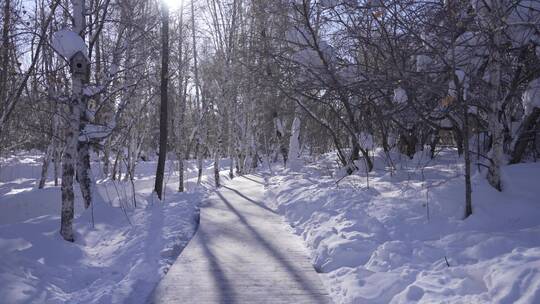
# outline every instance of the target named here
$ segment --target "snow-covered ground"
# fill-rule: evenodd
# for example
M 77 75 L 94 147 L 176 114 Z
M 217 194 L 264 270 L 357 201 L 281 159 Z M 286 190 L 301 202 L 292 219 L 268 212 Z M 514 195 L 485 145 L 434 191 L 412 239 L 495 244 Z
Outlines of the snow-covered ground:
M 375 171 L 369 175 L 369 189 L 364 173 L 347 177 L 336 184 L 335 155 L 328 155 L 314 161 L 298 173 L 274 168 L 274 176 L 269 178 L 270 187 L 269 200 L 303 238 L 312 252 L 313 262 L 336 303 L 540 303 L 540 163 L 521 164 L 505 167 L 503 171 L 504 192 L 499 193 L 492 189 L 480 174 L 473 176 L 473 215 L 464 221 L 464 187 L 461 162 L 457 158 L 455 151 L 446 150 L 434 161 L 421 154 L 410 160 L 392 155 L 398 170 L 391 172 L 381 157 L 377 157 Z
M 188 165 L 188 192 L 181 194 L 177 193 L 177 175 L 173 174 L 174 166 L 171 162 L 166 173 L 167 189 L 164 204 L 152 200 L 152 193 L 156 162 L 143 162 L 138 166 L 135 187 L 136 209 L 134 205 L 132 187 L 129 182 L 116 182 L 100 179 L 100 171 L 97 165 L 93 165 L 93 173 L 97 183 L 94 193 L 95 209 L 83 210 L 80 192 L 76 186 L 76 217 L 74 224 L 76 243 L 68 243 L 59 237 L 60 192 L 50 179 L 44 190 L 36 187 L 41 168 L 41 153 L 21 153 L 1 160 L 0 165 L 0 303 L 144 303 L 149 294 L 194 233 L 198 218 L 198 204 L 206 195 L 208 186 L 197 188 L 194 184 L 195 169 L 192 163 Z M 92 227 L 92 211 L 96 226 Z
M 383 155 L 376 156 L 374 172 L 369 174 L 369 186 L 364 172 L 340 179 L 333 153 L 314 159 L 296 173 L 275 164 L 268 174 L 267 203 L 281 213 L 303 238 L 311 251 L 313 262 L 335 303 L 540 303 L 540 162 L 503 167 L 504 192 L 498 193 L 489 186 L 481 174 L 473 176 L 473 215 L 463 221 L 464 207 L 462 165 L 454 150 L 444 150 L 434 161 L 420 153 L 412 160 L 392 154 L 395 170 L 390 170 Z M 76 243 L 62 241 L 59 235 L 60 192 L 50 180 L 42 191 L 35 188 L 41 169 L 40 154 L 27 152 L 0 160 L 0 303 L 142 303 L 195 232 L 198 214 L 197 204 L 213 189 L 211 163 L 207 162 L 203 187 L 195 187 L 195 168 L 193 162 L 188 164 L 187 193 L 178 194 L 174 163 L 167 164 L 165 204 L 151 199 L 155 162 L 140 162 L 135 183 L 135 209 L 131 183 L 103 180 L 97 164 L 92 168 L 96 183 L 94 209 L 83 211 L 80 195 L 76 187 Z M 95 223 L 92 227 L 92 210 Z

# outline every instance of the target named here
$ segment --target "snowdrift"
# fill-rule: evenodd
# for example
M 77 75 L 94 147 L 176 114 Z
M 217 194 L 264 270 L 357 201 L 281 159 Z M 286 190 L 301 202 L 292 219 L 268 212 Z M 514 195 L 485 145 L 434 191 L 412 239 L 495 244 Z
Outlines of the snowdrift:
M 330 154 L 310 164 L 297 173 L 275 169 L 277 174 L 269 179 L 273 208 L 284 215 L 297 234 L 301 235 L 312 252 L 312 259 L 336 303 L 540 303 L 540 163 L 521 164 L 505 167 L 503 171 L 504 192 L 500 193 L 491 188 L 480 173 L 473 177 L 473 215 L 464 221 L 464 188 L 461 160 L 456 158 L 456 151 L 447 150 L 433 161 L 419 153 L 412 161 L 393 156 L 397 170 L 393 171 L 385 166 L 381 156 L 376 159 L 377 168 L 370 174 L 368 189 L 365 173 L 349 176 L 337 184 L 333 176 L 335 160 Z

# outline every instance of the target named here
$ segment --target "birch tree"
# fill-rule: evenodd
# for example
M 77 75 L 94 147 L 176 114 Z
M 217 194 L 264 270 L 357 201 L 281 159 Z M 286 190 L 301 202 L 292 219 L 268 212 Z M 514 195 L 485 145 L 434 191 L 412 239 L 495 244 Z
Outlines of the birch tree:
M 72 88 L 70 101 L 69 99 L 65 137 L 65 148 L 62 159 L 62 179 L 61 190 L 62 194 L 61 225 L 60 233 L 65 240 L 72 242 L 74 241 L 73 228 L 72 229 L 74 214 L 74 195 L 73 184 L 77 159 L 77 148 L 79 136 L 81 112 L 84 112 L 83 103 L 83 89 L 87 79 L 89 66 L 87 61 L 84 41 L 85 21 L 85 0 L 72 0 L 73 14 L 73 31 L 64 33 L 74 40 L 72 40 L 66 37 L 62 42 L 68 45 L 75 43 L 79 44 L 79 50 L 69 58 L 70 60 L 72 76 Z M 82 38 L 78 41 L 68 33 L 74 33 Z

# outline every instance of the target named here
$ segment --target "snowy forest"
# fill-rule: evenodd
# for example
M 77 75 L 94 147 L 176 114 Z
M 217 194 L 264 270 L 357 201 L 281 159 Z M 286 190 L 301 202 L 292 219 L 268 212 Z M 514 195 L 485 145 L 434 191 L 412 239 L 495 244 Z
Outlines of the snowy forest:
M 540 0 L 0 0 L 0 303 L 540 303 L 540 33 Z

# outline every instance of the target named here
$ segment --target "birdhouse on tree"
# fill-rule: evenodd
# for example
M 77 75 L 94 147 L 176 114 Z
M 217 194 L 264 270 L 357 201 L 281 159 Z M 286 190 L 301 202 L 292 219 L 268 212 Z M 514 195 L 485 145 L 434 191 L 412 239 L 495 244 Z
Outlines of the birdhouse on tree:
M 86 56 L 80 51 L 77 51 L 70 59 L 70 69 L 71 73 L 75 76 L 84 76 L 88 75 L 89 67 L 89 62 Z

